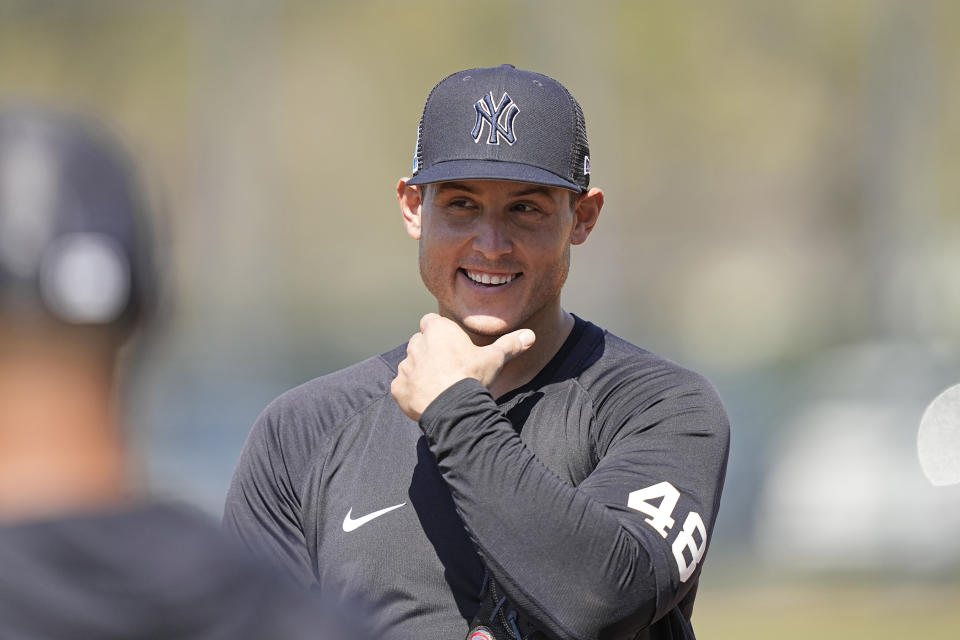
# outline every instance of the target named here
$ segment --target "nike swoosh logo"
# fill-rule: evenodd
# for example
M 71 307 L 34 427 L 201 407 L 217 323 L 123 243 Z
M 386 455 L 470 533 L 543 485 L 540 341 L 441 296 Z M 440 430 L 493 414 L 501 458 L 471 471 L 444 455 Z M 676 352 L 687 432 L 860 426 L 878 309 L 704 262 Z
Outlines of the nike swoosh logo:
M 345 517 L 342 525 L 343 531 L 348 532 L 352 531 L 360 527 L 378 517 L 406 505 L 406 502 L 379 510 L 362 517 L 356 519 L 352 519 L 352 507 Z

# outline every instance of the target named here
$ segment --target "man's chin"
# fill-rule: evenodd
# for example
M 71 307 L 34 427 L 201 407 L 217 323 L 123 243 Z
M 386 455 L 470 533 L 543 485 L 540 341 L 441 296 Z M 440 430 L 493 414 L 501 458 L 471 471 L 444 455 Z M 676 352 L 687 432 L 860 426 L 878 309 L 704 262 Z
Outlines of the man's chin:
M 469 315 L 462 319 L 461 324 L 466 331 L 475 336 L 482 339 L 489 339 L 491 342 L 514 329 L 505 319 L 496 316 L 482 315 Z

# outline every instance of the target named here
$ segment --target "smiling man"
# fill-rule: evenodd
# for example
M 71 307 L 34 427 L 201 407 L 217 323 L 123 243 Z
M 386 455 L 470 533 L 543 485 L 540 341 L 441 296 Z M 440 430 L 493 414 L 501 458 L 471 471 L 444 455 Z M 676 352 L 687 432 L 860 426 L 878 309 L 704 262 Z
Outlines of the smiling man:
M 397 194 L 407 234 L 419 243 L 420 276 L 438 303 L 406 345 L 288 391 L 265 410 L 248 439 L 227 498 L 224 525 L 254 551 L 278 559 L 303 585 L 372 604 L 378 636 L 389 639 L 692 638 L 691 612 L 722 489 L 729 443 L 728 419 L 714 390 L 703 377 L 631 344 L 562 309 L 561 292 L 569 270 L 571 247 L 587 241 L 604 205 L 603 191 L 589 186 L 590 165 L 583 111 L 567 90 L 550 77 L 505 66 L 459 72 L 442 80 L 429 95 L 420 121 L 413 178 L 399 180 Z

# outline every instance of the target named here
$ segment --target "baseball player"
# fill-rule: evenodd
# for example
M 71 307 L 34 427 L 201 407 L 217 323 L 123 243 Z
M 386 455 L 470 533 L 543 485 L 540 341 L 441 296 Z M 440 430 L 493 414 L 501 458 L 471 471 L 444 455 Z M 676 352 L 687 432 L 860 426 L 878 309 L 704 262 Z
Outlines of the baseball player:
M 97 638 L 102 639 L 180 638 L 184 639 L 345 638 L 324 633 L 329 617 L 297 587 L 254 563 L 248 555 L 227 545 L 216 523 L 188 508 L 151 500 L 136 493 L 114 396 L 117 352 L 151 310 L 156 284 L 144 203 L 124 154 L 102 129 L 72 117 L 9 107 L 0 111 L 0 569 L 0 638 L 37 639 Z
M 406 232 L 419 243 L 419 273 L 438 303 L 406 345 L 290 390 L 267 407 L 248 438 L 226 501 L 224 526 L 254 551 L 277 558 L 301 583 L 344 598 L 364 598 L 373 604 L 372 619 L 381 638 L 507 639 L 692 638 L 691 611 L 718 507 L 728 454 L 729 423 L 715 391 L 703 377 L 621 339 L 560 306 L 572 247 L 588 240 L 605 202 L 602 190 L 590 187 L 590 161 L 583 112 L 565 87 L 547 76 L 505 66 L 460 71 L 440 81 L 428 96 L 420 122 L 412 177 L 399 180 L 397 194 Z

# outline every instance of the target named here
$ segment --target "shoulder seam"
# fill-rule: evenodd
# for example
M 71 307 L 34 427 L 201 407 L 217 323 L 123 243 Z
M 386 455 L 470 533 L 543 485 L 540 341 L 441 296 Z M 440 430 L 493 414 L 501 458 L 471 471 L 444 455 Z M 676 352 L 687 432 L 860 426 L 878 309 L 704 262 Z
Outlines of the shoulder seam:
M 594 469 L 600 463 L 599 450 L 599 443 L 598 439 L 600 428 L 590 429 L 589 437 L 590 449 L 590 461 Z M 596 403 L 592 393 L 581 384 L 579 377 L 573 379 L 574 384 L 582 391 L 589 402 L 591 422 L 596 425 L 598 421 L 597 416 Z
M 375 404 L 383 400 L 385 396 L 390 394 L 389 385 L 384 392 L 375 396 L 369 401 L 354 411 L 343 416 L 340 422 L 339 428 L 330 433 L 338 435 L 346 428 L 348 423 Z M 333 438 L 329 436 L 323 439 L 322 446 L 317 451 L 311 464 L 307 464 L 307 468 L 311 470 L 316 469 L 318 465 L 321 469 L 326 463 L 330 448 L 330 443 Z M 305 494 L 306 488 L 306 484 L 310 475 L 309 470 L 297 485 L 301 496 Z M 381 353 L 377 358 L 391 371 L 393 370 L 383 358 Z M 283 459 L 285 469 L 287 465 L 285 458 Z M 287 471 L 288 478 L 290 475 L 288 469 Z
M 597 339 L 578 361 L 575 366 L 581 372 L 573 380 L 577 387 L 584 393 L 585 397 L 589 399 L 591 416 L 591 420 L 595 425 L 597 422 L 597 407 L 595 399 L 592 393 L 581 383 L 580 376 L 583 372 L 580 367 L 596 350 L 601 343 L 605 342 L 608 333 L 606 329 L 601 329 L 601 332 Z M 591 429 L 589 441 L 591 449 L 590 452 L 590 461 L 594 468 L 598 465 L 600 460 L 599 453 L 599 429 Z
M 384 354 L 379 354 L 377 357 L 380 362 L 387 368 L 389 372 L 393 373 L 393 366 L 388 362 L 384 356 Z

